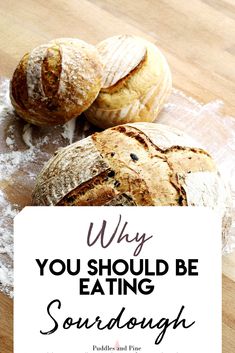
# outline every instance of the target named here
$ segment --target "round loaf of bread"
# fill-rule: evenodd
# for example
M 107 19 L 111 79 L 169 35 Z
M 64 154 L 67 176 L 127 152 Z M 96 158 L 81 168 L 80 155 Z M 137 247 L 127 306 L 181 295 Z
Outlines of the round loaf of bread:
M 122 35 L 109 38 L 103 41 L 97 45 L 104 67 L 102 88 L 96 100 L 85 113 L 88 120 L 100 128 L 105 128 L 131 122 L 151 122 L 155 120 L 164 103 L 168 97 L 171 90 L 172 85 L 170 69 L 164 56 L 158 48 L 152 43 L 138 37 L 127 35 Z
M 177 129 L 165 125 L 150 123 L 134 123 L 114 127 L 88 137 L 67 147 L 60 149 L 56 154 L 46 165 L 38 177 L 33 194 L 33 205 L 90 205 L 95 206 L 99 205 L 162 206 L 206 206 L 220 209 L 223 220 L 223 239 L 225 245 L 231 222 L 230 194 L 219 173 L 213 160 L 207 152 L 200 148 L 197 143 Z
M 37 125 L 53 125 L 64 124 L 69 120 L 79 115 L 90 106 L 97 96 L 101 87 L 102 75 L 102 66 L 97 49 L 93 46 L 83 41 L 77 39 L 61 38 L 39 46 L 30 53 L 25 54 L 19 63 L 13 75 L 11 82 L 11 101 L 15 109 L 19 116 L 28 122 Z

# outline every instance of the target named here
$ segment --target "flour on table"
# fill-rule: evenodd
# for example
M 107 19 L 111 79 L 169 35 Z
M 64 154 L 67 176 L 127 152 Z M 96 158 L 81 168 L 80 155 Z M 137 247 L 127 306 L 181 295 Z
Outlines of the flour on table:
M 36 127 L 26 123 L 15 115 L 9 99 L 9 80 L 0 78 L 0 210 L 1 214 L 0 221 L 0 290 L 11 296 L 13 295 L 13 217 L 25 206 L 31 204 L 31 194 L 35 183 L 36 177 L 46 162 L 55 152 L 59 148 L 86 137 L 96 130 L 82 117 L 70 121 L 63 126 L 53 127 Z M 171 97 L 156 121 L 179 128 L 193 137 L 212 154 L 224 176 L 232 182 L 232 189 L 234 206 L 233 212 L 235 208 L 235 118 L 222 116 L 223 102 L 218 100 L 204 104 L 186 96 L 183 92 L 173 89 Z M 231 251 L 235 243 L 235 239 L 231 235 L 231 241 L 227 248 L 227 252 Z M 234 225 L 231 234 L 235 233 Z
M 76 118 L 74 118 L 72 119 L 65 124 L 64 123 L 63 129 L 64 127 L 64 132 L 62 132 L 62 136 L 69 141 L 69 143 L 70 145 L 73 141 L 76 125 Z
M 22 136 L 23 140 L 28 147 L 33 147 L 32 142 L 32 126 L 30 124 L 26 124 L 24 127 Z

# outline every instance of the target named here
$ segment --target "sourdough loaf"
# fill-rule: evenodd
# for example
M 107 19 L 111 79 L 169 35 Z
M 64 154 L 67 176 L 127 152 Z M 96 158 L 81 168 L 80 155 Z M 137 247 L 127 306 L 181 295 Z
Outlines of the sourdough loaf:
M 152 122 L 157 116 L 168 96 L 171 90 L 171 75 L 169 67 L 164 56 L 154 44 L 138 37 L 127 35 L 121 35 L 106 39 L 98 44 L 97 48 L 104 66 L 102 88 L 96 100 L 85 113 L 88 120 L 98 127 L 105 128 L 130 122 L 136 122 L 141 121 Z
M 198 206 L 219 207 L 223 218 L 223 238 L 225 243 L 231 222 L 229 194 L 213 160 L 207 152 L 200 148 L 195 141 L 180 131 L 165 125 L 149 123 L 134 123 L 114 127 L 93 135 L 60 150 L 56 154 L 46 165 L 38 177 L 33 194 L 33 205 L 90 205 L 94 206 L 101 205 L 184 206 Z
M 46 44 L 38 46 L 30 53 L 25 54 L 19 63 L 13 75 L 11 82 L 11 101 L 18 115 L 30 123 L 37 125 L 52 125 L 63 124 L 69 120 L 79 115 L 90 106 L 98 94 L 101 87 L 102 71 L 102 67 L 97 49 L 83 41 L 77 39 L 65 38 L 54 40 Z

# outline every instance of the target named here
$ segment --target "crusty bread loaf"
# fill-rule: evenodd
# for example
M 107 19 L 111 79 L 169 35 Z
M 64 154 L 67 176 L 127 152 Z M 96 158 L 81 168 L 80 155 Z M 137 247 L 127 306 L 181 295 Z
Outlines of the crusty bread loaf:
M 65 38 L 54 40 L 48 43 L 35 48 L 31 53 L 27 53 L 20 61 L 13 75 L 11 82 L 11 100 L 14 107 L 19 116 L 31 123 L 37 125 L 52 125 L 63 124 L 69 120 L 79 115 L 90 106 L 98 94 L 101 87 L 102 71 L 102 66 L 98 52 L 95 47 L 77 39 Z
M 178 130 L 165 125 L 149 123 L 135 123 L 114 127 L 93 135 L 58 151 L 56 155 L 48 162 L 38 177 L 33 194 L 33 205 L 102 205 L 185 206 L 189 205 L 200 206 L 219 207 L 223 218 L 223 230 L 224 242 L 231 222 L 229 194 L 218 172 L 213 159 L 190 138 Z
M 88 120 L 98 127 L 105 128 L 126 123 L 142 121 L 151 122 L 156 118 L 171 90 L 172 83 L 170 70 L 165 58 L 158 48 L 152 43 L 137 37 L 126 35 L 121 35 L 106 39 L 97 45 L 104 67 L 102 88 L 97 98 L 90 108 L 85 113 Z

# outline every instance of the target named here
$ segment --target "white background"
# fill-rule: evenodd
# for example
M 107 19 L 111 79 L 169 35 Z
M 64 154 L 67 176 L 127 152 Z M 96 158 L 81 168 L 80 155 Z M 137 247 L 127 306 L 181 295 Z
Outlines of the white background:
M 114 347 L 117 341 L 121 347 L 127 346 L 127 352 L 137 352 L 128 349 L 130 344 L 141 348 L 141 353 L 176 353 L 221 352 L 221 238 L 220 221 L 216 213 L 206 208 L 184 207 L 26 207 L 15 219 L 15 306 L 14 333 L 15 353 L 87 353 L 98 352 L 92 345 Z M 120 213 L 122 217 L 122 224 L 128 220 L 127 230 L 132 238 L 139 232 L 154 236 L 144 244 L 142 252 L 135 259 L 136 263 L 141 258 L 147 258 L 153 266 L 156 259 L 164 259 L 169 262 L 170 270 L 165 276 L 151 276 L 155 289 L 151 295 L 134 294 L 130 292 L 129 296 L 115 295 L 105 295 L 83 296 L 79 295 L 79 277 L 88 277 L 86 264 L 89 259 L 131 259 L 137 242 L 128 243 L 124 241 L 118 244 L 116 240 L 106 249 L 102 249 L 99 242 L 91 247 L 87 246 L 87 235 L 90 222 L 94 222 L 94 235 L 96 235 L 102 223 L 103 219 L 107 219 L 106 235 L 108 239 L 116 226 Z M 140 319 L 144 317 L 151 318 L 156 322 L 165 316 L 171 320 L 175 319 L 182 305 L 186 306 L 182 317 L 189 323 L 196 321 L 195 325 L 186 330 L 180 327 L 175 330 L 169 327 L 162 342 L 158 345 L 153 344 L 161 330 L 141 329 L 137 327 L 132 330 L 116 329 L 100 331 L 94 328 L 88 330 L 71 327 L 68 331 L 62 328 L 63 321 L 70 316 L 76 321 L 79 317 L 94 319 L 97 315 L 101 317 L 105 323 L 113 317 L 117 316 L 123 306 L 126 307 L 123 322 L 134 316 Z M 78 276 L 63 275 L 54 277 L 47 269 L 45 277 L 39 276 L 39 268 L 35 261 L 36 258 L 52 260 L 56 258 L 76 260 L 81 258 L 82 270 Z M 199 277 L 175 276 L 175 258 L 190 259 L 199 258 Z M 63 305 L 59 311 L 55 305 L 51 312 L 59 324 L 59 328 L 53 335 L 41 335 L 39 330 L 48 331 L 54 326 L 46 311 L 47 306 L 53 299 L 59 299 Z M 105 291 L 107 286 L 102 276 L 100 280 Z M 131 282 L 132 276 L 125 275 L 125 279 Z M 91 285 L 97 277 L 91 277 Z

